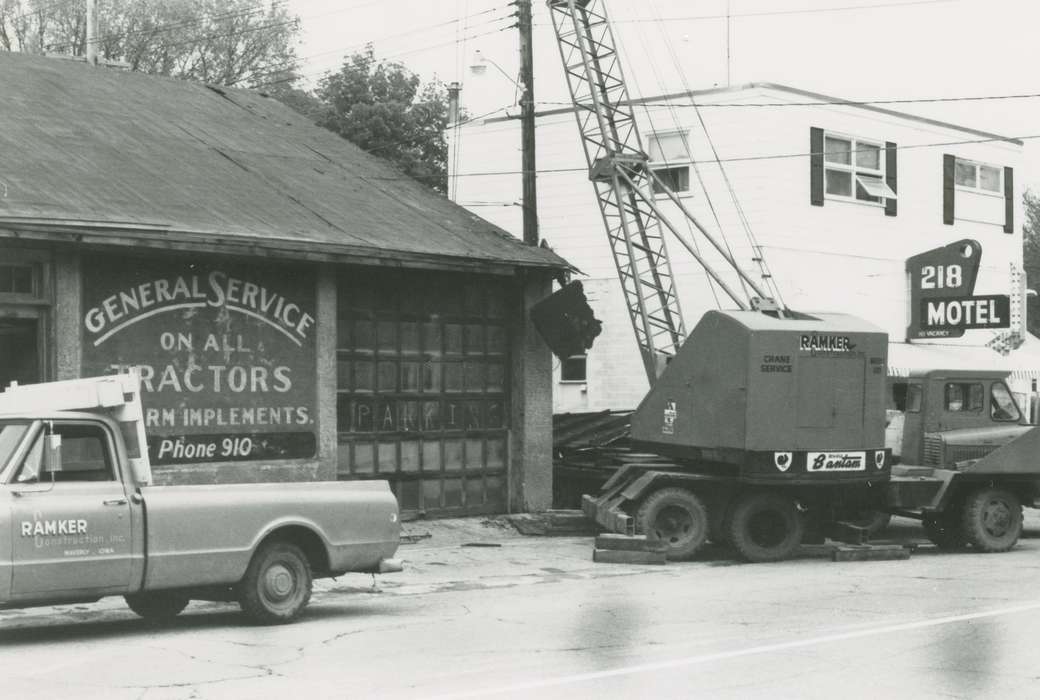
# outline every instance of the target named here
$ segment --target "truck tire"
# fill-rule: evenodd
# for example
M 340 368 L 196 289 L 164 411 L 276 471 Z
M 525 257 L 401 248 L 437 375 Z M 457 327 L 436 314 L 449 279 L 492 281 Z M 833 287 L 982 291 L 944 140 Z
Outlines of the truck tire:
M 658 540 L 666 545 L 666 557 L 672 560 L 687 559 L 693 556 L 704 544 L 707 539 L 709 527 L 708 511 L 701 499 L 690 490 L 678 487 L 666 487 L 653 492 L 640 504 L 636 514 L 636 530 L 649 538 Z
M 308 560 L 299 547 L 288 542 L 272 541 L 260 546 L 254 555 L 239 586 L 239 601 L 241 609 L 253 620 L 261 624 L 281 624 L 289 622 L 296 618 L 309 602 L 312 588 L 312 574 Z
M 124 595 L 124 600 L 132 611 L 145 620 L 160 622 L 171 620 L 184 610 L 190 600 L 187 595 L 172 590 L 170 591 L 158 591 Z
M 922 524 L 928 539 L 941 550 L 948 551 L 955 551 L 963 549 L 966 545 L 966 540 L 961 523 L 955 518 L 946 513 L 939 514 L 929 514 L 922 517 Z
M 1015 494 L 1005 489 L 990 487 L 983 487 L 969 494 L 961 511 L 962 527 L 966 539 L 974 549 L 987 553 L 1004 552 L 1014 547 L 1020 537 L 1023 521 L 1021 501 Z
M 741 557 L 750 562 L 769 562 L 782 560 L 790 556 L 802 542 L 805 530 L 805 523 L 792 498 L 779 494 L 767 492 L 750 492 L 737 497 L 727 518 L 728 539 Z

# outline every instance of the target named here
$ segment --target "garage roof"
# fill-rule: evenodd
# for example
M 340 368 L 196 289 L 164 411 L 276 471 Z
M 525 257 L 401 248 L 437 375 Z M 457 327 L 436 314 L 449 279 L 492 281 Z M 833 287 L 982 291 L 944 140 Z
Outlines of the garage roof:
M 112 245 L 127 245 L 340 261 L 450 267 L 525 266 L 559 268 L 567 263 L 547 249 L 523 245 L 513 236 L 414 181 L 391 166 L 268 97 L 253 92 L 97 67 L 81 62 L 3 52 L 0 63 L 0 235 Z

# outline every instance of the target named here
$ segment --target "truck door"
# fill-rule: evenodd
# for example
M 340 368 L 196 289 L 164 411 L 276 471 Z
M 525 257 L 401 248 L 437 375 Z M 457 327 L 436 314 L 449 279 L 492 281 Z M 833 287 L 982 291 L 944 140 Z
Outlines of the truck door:
M 13 557 L 12 597 L 18 599 L 55 597 L 66 593 L 70 596 L 128 591 L 131 576 L 132 526 L 131 505 L 116 467 L 114 444 L 105 426 L 87 422 L 55 423 L 52 430 L 62 436 L 62 470 L 52 475 L 41 470 L 44 437 L 42 429 L 11 483 Z

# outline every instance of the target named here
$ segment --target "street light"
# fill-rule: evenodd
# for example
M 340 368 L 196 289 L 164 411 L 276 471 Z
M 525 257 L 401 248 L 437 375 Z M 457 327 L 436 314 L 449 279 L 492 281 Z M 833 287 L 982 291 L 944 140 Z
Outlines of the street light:
M 469 66 L 469 72 L 477 78 L 486 74 L 488 65 L 492 66 L 502 74 L 508 81 L 514 85 L 521 94 L 525 91 L 522 83 L 515 79 L 498 64 L 491 59 L 487 57 L 479 49 L 474 52 L 472 60 Z
M 517 0 L 520 34 L 520 80 L 516 80 L 494 61 L 488 58 L 479 50 L 475 51 L 469 68 L 471 75 L 480 76 L 486 73 L 488 64 L 492 66 L 516 87 L 520 105 L 523 203 L 523 241 L 529 245 L 539 245 L 536 191 L 535 114 L 534 107 L 534 82 L 531 31 L 531 0 Z

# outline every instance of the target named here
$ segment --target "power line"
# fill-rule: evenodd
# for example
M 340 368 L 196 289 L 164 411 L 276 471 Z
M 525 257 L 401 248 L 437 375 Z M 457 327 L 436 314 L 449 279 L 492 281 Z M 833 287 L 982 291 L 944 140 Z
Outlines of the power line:
M 880 3 L 840 6 L 825 8 L 809 8 L 789 10 L 771 10 L 756 12 L 723 14 L 673 16 L 654 19 L 642 18 L 612 19 L 611 24 L 628 24 L 651 23 L 659 21 L 684 21 L 723 20 L 729 18 L 781 16 L 786 15 L 815 14 L 862 10 L 893 8 L 958 2 L 961 0 L 910 0 L 902 2 Z
M 400 33 L 386 36 L 351 45 L 345 47 L 332 49 L 299 57 L 290 61 L 286 61 L 282 67 L 262 70 L 258 75 L 277 73 L 293 68 L 293 64 L 297 64 L 321 56 L 342 53 L 346 55 L 370 45 L 423 31 L 461 23 L 463 20 L 501 10 L 501 6 L 492 9 L 453 19 L 449 21 L 426 26 Z M 468 26 L 467 29 L 488 25 L 510 18 L 505 16 Z M 240 82 L 244 78 L 234 82 Z
M 784 107 L 805 107 L 835 105 L 840 106 L 862 106 L 896 104 L 938 103 L 1027 99 L 1040 98 L 1040 93 L 1023 93 L 1019 94 L 972 96 L 918 98 L 907 98 L 856 100 L 837 99 L 808 102 L 707 103 L 697 102 L 697 108 L 761 108 Z M 672 102 L 649 102 L 639 103 L 646 107 L 670 108 L 677 105 Z M 570 102 L 556 101 L 538 101 L 539 105 L 570 106 Z M 687 93 L 673 96 L 677 99 L 681 97 L 695 98 L 697 91 L 688 91 Z M 690 104 L 679 104 L 678 107 L 690 107 Z
M 237 11 L 210 15 L 206 15 L 189 20 L 167 24 L 157 24 L 150 27 L 97 37 L 96 43 L 100 44 L 113 39 L 121 39 L 140 34 L 149 34 L 154 36 L 208 22 L 222 22 L 252 15 L 263 14 L 269 9 L 274 10 L 286 4 L 287 0 L 277 0 L 269 5 L 257 5 Z M 48 45 L 48 49 L 60 49 L 72 47 L 76 42 L 72 41 Z M 202 40 L 208 37 L 197 37 L 197 40 Z
M 1009 139 L 1024 140 L 1040 139 L 1040 133 L 1022 136 L 1010 137 L 990 137 L 986 138 L 904 145 L 899 145 L 895 148 L 900 151 L 927 148 L 1008 141 Z M 725 163 L 776 160 L 817 156 L 824 156 L 827 152 L 805 152 L 756 156 L 747 156 L 727 158 L 701 159 L 699 163 Z M 523 170 L 505 170 L 501 171 L 490 171 L 463 173 L 458 173 L 458 177 L 498 176 L 523 174 Z M 587 172 L 587 167 L 568 167 L 565 168 L 537 169 L 537 174 L 550 174 L 574 172 Z M 858 152 L 855 148 L 852 153 Z
M 251 89 L 257 89 L 287 82 L 291 82 L 303 77 L 313 77 L 321 74 L 330 72 L 329 68 L 320 70 L 304 72 L 292 77 L 275 80 L 267 81 L 250 86 Z M 382 60 L 389 60 L 413 53 L 424 51 L 456 43 L 456 39 L 448 41 L 395 53 L 382 57 Z M 504 27 L 464 37 L 466 40 L 470 40 L 512 29 L 514 25 Z

